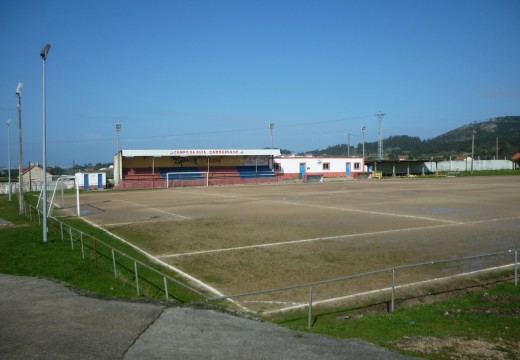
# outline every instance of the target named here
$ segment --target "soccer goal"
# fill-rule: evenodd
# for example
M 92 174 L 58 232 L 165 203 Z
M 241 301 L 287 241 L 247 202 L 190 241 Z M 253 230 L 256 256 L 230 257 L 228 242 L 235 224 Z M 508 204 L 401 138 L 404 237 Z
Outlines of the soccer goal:
M 79 189 L 78 182 L 75 176 L 62 175 L 55 180 L 50 202 L 47 200 L 48 206 L 47 215 L 50 217 L 56 204 L 55 200 L 56 194 L 58 187 L 61 191 L 61 209 L 64 205 L 64 187 L 65 189 L 64 182 L 66 180 L 74 180 L 76 189 L 76 198 L 77 216 L 80 217 L 80 208 Z M 42 199 L 44 190 L 42 186 L 38 199 L 36 207 L 38 209 L 40 209 L 40 202 L 43 212 L 43 203 Z M 52 187 L 52 183 L 50 186 Z
M 201 172 L 170 172 L 166 173 L 166 188 L 172 187 L 194 186 L 198 185 L 201 186 L 209 186 L 209 172 L 199 171 Z

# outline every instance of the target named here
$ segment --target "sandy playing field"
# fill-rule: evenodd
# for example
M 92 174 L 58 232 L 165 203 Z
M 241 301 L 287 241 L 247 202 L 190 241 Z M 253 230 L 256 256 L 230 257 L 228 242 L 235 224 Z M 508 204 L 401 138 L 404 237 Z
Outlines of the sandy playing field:
M 178 268 L 225 294 L 267 289 L 324 280 L 406 264 L 490 253 L 520 248 L 520 177 L 491 177 L 338 181 L 320 183 L 302 183 L 237 186 L 198 187 L 132 191 L 94 191 L 81 194 L 81 207 L 84 218 L 122 237 L 160 260 Z M 398 273 L 399 282 L 411 282 L 496 265 L 505 259 L 495 259 L 429 267 Z M 323 286 L 315 294 L 316 299 L 326 299 L 389 285 L 389 278 L 375 277 Z M 262 300 L 292 303 L 305 302 L 306 294 L 303 290 L 262 296 Z M 67 201 L 69 206 L 74 207 L 72 195 Z

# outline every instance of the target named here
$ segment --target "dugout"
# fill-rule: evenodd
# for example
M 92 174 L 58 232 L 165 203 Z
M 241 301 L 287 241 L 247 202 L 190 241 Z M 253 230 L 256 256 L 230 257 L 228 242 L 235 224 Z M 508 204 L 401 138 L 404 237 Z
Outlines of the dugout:
M 280 156 L 280 149 L 179 149 L 175 150 L 121 150 L 114 157 L 114 186 L 119 189 L 130 188 L 145 188 L 185 186 L 252 183 L 269 182 L 277 181 L 274 169 L 274 157 Z

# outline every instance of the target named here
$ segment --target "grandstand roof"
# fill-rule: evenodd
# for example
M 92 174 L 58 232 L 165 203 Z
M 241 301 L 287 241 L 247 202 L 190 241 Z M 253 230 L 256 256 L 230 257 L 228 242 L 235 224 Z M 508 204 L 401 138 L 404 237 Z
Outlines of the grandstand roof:
M 165 156 L 172 157 L 207 156 L 281 156 L 280 149 L 173 149 L 169 150 L 121 150 L 122 156 L 125 157 L 141 157 L 146 156 L 161 157 Z

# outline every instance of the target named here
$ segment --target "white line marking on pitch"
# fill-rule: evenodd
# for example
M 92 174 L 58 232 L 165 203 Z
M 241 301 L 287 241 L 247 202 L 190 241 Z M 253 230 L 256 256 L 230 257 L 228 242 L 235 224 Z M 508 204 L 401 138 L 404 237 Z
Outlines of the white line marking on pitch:
M 192 255 L 197 255 L 222 252 L 251 249 L 286 245 L 290 244 L 312 242 L 326 240 L 331 240 L 354 237 L 361 236 L 379 235 L 382 234 L 414 230 L 420 230 L 441 227 L 452 226 L 456 224 L 442 224 L 440 225 L 435 225 L 423 227 L 419 227 L 403 229 L 386 230 L 374 232 L 360 233 L 316 238 L 295 240 L 281 242 L 261 244 L 243 246 L 227 248 L 190 252 L 167 255 L 158 255 L 157 258 L 168 258 Z
M 111 223 L 107 224 L 103 224 L 103 226 L 108 227 L 116 227 L 130 225 L 137 225 L 145 223 L 167 222 L 169 222 L 173 220 L 171 219 L 160 219 L 158 220 L 140 220 L 129 222 Z M 180 219 L 183 220 L 185 219 Z
M 360 233 L 316 238 L 295 240 L 281 242 L 251 245 L 219 249 L 205 250 L 175 254 L 157 255 L 157 258 L 171 258 L 185 256 L 206 254 L 242 250 L 246 250 L 259 248 L 279 246 L 292 244 L 303 243 L 327 240 L 332 240 L 362 236 L 368 236 L 409 231 L 431 229 L 443 227 L 465 225 L 469 225 L 489 222 L 493 222 L 507 220 L 519 219 L 520 216 L 516 217 L 500 218 L 493 219 L 481 220 L 465 223 L 459 223 L 443 224 L 420 227 L 416 227 L 403 229 L 385 230 L 373 232 Z
M 381 212 L 348 208 L 322 205 L 310 204 L 303 202 L 296 202 L 284 201 L 269 199 L 260 199 L 252 197 L 243 197 L 235 195 L 221 194 L 211 194 L 194 192 L 190 191 L 191 192 L 186 192 L 191 194 L 208 196 L 209 195 L 219 197 L 224 197 L 242 199 L 250 200 L 255 201 L 259 201 L 272 202 L 287 205 L 291 205 L 312 207 L 332 210 L 347 211 L 355 212 L 374 215 L 386 216 L 390 216 L 404 218 L 410 218 L 415 219 L 432 221 L 449 223 L 450 224 L 462 224 L 462 222 L 432 218 L 412 215 L 397 214 Z
M 154 208 L 137 203 L 132 202 L 125 200 L 114 200 L 112 201 L 117 201 L 129 204 L 133 206 L 139 207 L 152 210 L 159 212 L 177 217 L 182 219 L 189 220 L 192 218 L 190 217 L 184 216 L 177 214 Z
M 83 220 L 94 227 L 99 229 L 103 231 L 116 238 L 122 242 L 126 244 L 155 262 L 164 266 L 175 272 L 181 276 L 191 281 L 214 294 L 218 296 L 225 296 L 221 292 L 209 285 L 194 277 L 171 265 L 164 262 L 138 247 L 127 241 L 121 237 L 116 235 L 102 227 L 84 218 Z M 248 309 L 244 307 L 239 304 L 236 304 L 247 311 Z M 237 303 L 231 299 L 230 299 L 233 303 Z

